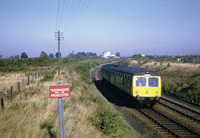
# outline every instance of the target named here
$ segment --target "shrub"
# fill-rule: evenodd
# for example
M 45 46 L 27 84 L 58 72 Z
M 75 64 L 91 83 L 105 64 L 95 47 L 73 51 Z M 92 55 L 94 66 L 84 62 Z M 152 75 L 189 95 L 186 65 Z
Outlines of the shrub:
M 199 80 L 195 80 L 191 85 L 192 90 L 193 89 L 198 89 L 196 88 L 200 87 L 200 81 Z
M 121 61 L 120 60 L 119 65 L 122 66 L 128 67 L 129 63 L 128 61 Z
M 166 68 L 169 68 L 170 67 L 170 63 L 168 63 Z
M 119 117 L 119 114 L 116 113 L 113 108 L 106 106 L 108 107 L 104 107 L 102 106 L 100 110 L 96 113 L 96 117 L 95 118 L 94 123 L 98 129 L 100 129 L 104 133 L 108 135 L 115 136 L 117 131 L 119 127 L 120 121 L 121 121 Z
M 54 77 L 55 72 L 49 72 L 45 73 L 42 80 L 40 81 L 42 82 L 47 81 L 51 81 L 55 78 Z

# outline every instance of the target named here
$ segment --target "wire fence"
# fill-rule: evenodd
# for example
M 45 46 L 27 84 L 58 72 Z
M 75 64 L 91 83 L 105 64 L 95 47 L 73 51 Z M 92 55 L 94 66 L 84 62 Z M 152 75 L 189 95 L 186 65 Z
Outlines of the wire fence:
M 7 105 L 9 100 L 11 103 L 13 99 L 18 93 L 19 93 L 23 91 L 27 88 L 28 88 L 29 85 L 36 80 L 38 80 L 42 79 L 41 75 L 45 73 L 45 72 L 49 70 L 49 68 L 44 68 L 46 69 L 43 69 L 37 72 L 33 73 L 31 74 L 33 75 L 27 75 L 29 76 L 25 78 L 11 86 L 10 85 L 10 89 L 5 88 L 7 89 L 6 90 L 2 92 L 1 90 L 0 95 L 1 101 L 0 99 L 1 105 L 1 111 L 3 111 Z

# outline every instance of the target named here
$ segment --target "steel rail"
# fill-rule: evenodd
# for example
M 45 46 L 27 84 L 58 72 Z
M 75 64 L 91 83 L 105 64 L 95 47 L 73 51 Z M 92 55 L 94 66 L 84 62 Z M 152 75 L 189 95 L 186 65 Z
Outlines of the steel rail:
M 168 105 L 164 103 L 163 104 L 160 100 L 159 104 L 172 110 L 188 118 L 190 118 L 190 119 L 195 121 L 196 122 L 200 122 L 200 119 L 198 119 L 185 113 L 182 111 L 180 111 L 172 107 L 171 107 Z M 176 106 L 178 106 L 177 104 Z M 194 113 L 193 111 L 192 113 Z M 172 104 L 173 104 L 173 103 L 172 102 Z M 180 107 L 180 106 L 179 105 L 179 107 Z M 182 107 L 181 106 L 181 108 L 182 108 Z M 184 107 L 184 109 L 185 109 L 185 108 Z M 186 110 L 187 110 L 187 109 L 186 108 Z
M 198 137 L 200 137 L 200 134 L 197 132 L 193 130 L 192 130 L 189 128 L 181 124 L 175 120 L 169 117 L 168 117 L 162 113 L 154 109 L 149 109 L 151 110 L 155 112 L 155 113 L 160 115 L 171 122 L 172 124 L 173 126 L 173 124 L 179 126 L 185 130 L 186 131 L 190 131 L 188 132 Z M 152 122 L 154 122 L 166 130 L 167 130 L 167 132 L 171 133 L 173 136 L 178 137 L 182 137 L 182 136 L 178 134 L 175 130 L 172 130 L 168 127 L 157 120 L 149 115 L 143 111 L 141 110 L 143 109 L 138 109 L 138 111 L 139 111 L 146 116 L 152 120 L 154 121 Z
M 200 112 L 196 111 L 193 109 L 192 109 L 180 104 L 168 99 L 162 96 L 161 99 L 162 99 L 176 105 L 188 110 L 199 115 L 200 115 Z

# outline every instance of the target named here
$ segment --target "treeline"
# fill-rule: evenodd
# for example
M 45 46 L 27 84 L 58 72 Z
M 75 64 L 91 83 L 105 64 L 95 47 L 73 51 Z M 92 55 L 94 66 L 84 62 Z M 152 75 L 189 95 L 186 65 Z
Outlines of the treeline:
M 49 66 L 56 60 L 52 59 L 51 59 L 47 56 L 43 56 L 45 57 L 42 57 L 34 59 L 29 58 L 23 59 L 0 59 L 0 71 L 3 72 L 7 72 L 22 71 L 26 71 L 30 69 L 30 67 L 34 67 Z
M 71 53 L 66 57 L 71 58 L 80 58 L 87 57 L 88 58 L 93 57 L 97 57 L 97 54 L 96 53 L 88 52 L 84 53 L 86 52 L 78 52 L 77 54 Z
M 199 55 L 195 56 L 193 55 L 187 56 L 189 55 L 183 56 L 155 56 L 147 55 L 135 54 L 137 55 L 133 55 L 131 58 L 135 60 L 144 60 L 149 61 L 151 60 L 160 62 L 169 61 L 167 62 L 182 63 L 192 63 L 199 64 L 200 62 L 200 57 Z

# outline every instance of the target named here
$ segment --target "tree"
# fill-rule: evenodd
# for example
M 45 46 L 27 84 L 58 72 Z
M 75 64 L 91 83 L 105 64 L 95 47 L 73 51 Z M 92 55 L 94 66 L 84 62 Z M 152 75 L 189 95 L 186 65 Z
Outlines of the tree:
M 58 51 L 55 55 L 56 58 L 58 58 L 59 54 L 58 56 Z M 60 56 L 61 58 L 61 54 L 60 52 Z
M 28 56 L 25 52 L 22 52 L 21 57 L 21 59 L 25 59 L 29 57 Z
M 12 59 L 17 60 L 19 59 L 19 55 L 14 55 L 16 56 L 11 56 L 8 58 Z
M 69 58 L 73 58 L 74 56 L 73 52 L 72 54 L 71 52 L 70 55 L 69 53 L 67 57 Z
M 44 57 L 48 57 L 47 53 L 43 51 L 42 51 L 40 55 L 40 58 Z
M 51 52 L 49 55 L 49 58 L 54 58 L 54 56 Z
M 119 57 L 120 57 L 120 53 L 118 52 L 116 52 L 116 56 Z

